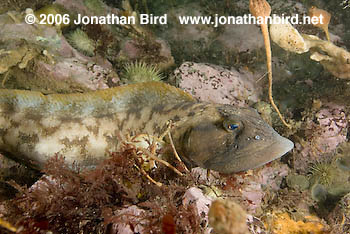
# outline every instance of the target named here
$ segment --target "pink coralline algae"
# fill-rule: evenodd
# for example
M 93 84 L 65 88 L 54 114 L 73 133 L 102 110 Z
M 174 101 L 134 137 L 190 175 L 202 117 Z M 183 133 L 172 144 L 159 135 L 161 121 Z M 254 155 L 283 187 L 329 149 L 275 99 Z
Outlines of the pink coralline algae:
M 209 208 L 212 202 L 211 198 L 203 194 L 203 193 L 200 188 L 193 187 L 188 189 L 185 193 L 183 197 L 183 204 L 186 208 L 189 204 L 194 204 L 200 217 L 205 217 L 205 222 L 208 223 L 208 216 Z
M 65 58 L 65 59 L 54 64 L 48 64 L 41 61 L 37 63 L 37 73 L 43 76 L 45 75 L 55 80 L 68 81 L 70 80 L 76 82 L 86 88 L 93 90 L 101 89 L 105 89 L 109 87 L 107 84 L 109 80 L 110 81 L 115 84 L 119 83 L 119 78 L 115 72 L 111 69 L 107 69 L 99 65 L 92 62 L 83 61 L 75 58 Z
M 255 82 L 251 73 L 244 74 L 234 70 L 228 70 L 218 66 L 209 64 L 186 62 L 177 69 L 175 71 L 175 75 L 179 84 L 179 87 L 192 95 L 202 101 L 225 104 L 232 104 L 240 106 L 246 106 L 259 100 L 260 90 L 255 87 Z
M 309 118 L 306 125 L 305 129 L 305 138 L 303 142 L 296 144 L 296 149 L 298 149 L 303 157 L 308 157 L 312 156 L 316 158 L 320 155 L 333 152 L 339 144 L 346 141 L 347 133 L 348 122 L 347 117 L 344 110 L 344 107 L 333 103 L 327 103 L 315 114 L 315 118 Z
M 236 179 L 239 189 L 242 198 L 248 202 L 248 206 L 244 207 L 251 213 L 255 213 L 263 203 L 263 199 L 267 192 L 271 192 L 279 190 L 282 182 L 282 178 L 288 174 L 289 170 L 287 165 L 275 162 L 271 163 L 271 164 L 255 170 L 252 173 L 238 174 L 233 175 Z
M 106 84 L 109 82 L 115 85 L 119 83 L 119 77 L 113 70 L 110 62 L 99 55 L 92 57 L 86 56 L 79 52 L 70 45 L 63 36 L 58 36 L 61 47 L 54 53 L 58 54 L 59 59 L 52 64 L 41 61 L 37 61 L 37 74 L 38 74 L 44 77 L 50 77 L 53 79 L 63 81 L 73 81 L 91 90 L 104 89 L 110 87 Z
M 145 224 L 145 222 L 142 218 L 142 214 L 145 212 L 144 210 L 139 208 L 135 205 L 133 205 L 126 208 L 124 208 L 118 211 L 115 211 L 114 214 L 117 218 L 116 217 L 117 222 L 115 221 L 112 226 L 112 232 L 110 233 L 117 233 L 132 234 L 136 232 L 139 233 L 145 233 L 143 227 L 141 226 Z M 138 224 L 134 226 L 133 226 L 130 221 L 131 221 Z

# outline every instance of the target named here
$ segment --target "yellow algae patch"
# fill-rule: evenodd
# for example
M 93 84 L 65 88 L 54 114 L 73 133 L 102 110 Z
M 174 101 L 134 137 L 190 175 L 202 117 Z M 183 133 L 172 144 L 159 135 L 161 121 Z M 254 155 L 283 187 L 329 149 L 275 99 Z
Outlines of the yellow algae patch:
M 275 214 L 272 220 L 267 224 L 266 225 L 271 232 L 271 233 L 276 234 L 311 234 L 309 233 L 316 234 L 321 234 L 325 233 L 326 229 L 326 227 L 322 224 L 320 219 L 314 216 L 305 216 L 304 221 L 296 221 L 290 218 L 289 214 L 285 213 L 280 213 L 282 214 Z

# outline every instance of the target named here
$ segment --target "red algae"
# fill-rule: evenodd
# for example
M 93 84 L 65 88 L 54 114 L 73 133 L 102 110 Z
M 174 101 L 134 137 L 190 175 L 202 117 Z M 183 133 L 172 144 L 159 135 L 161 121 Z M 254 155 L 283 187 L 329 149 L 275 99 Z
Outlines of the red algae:
M 138 169 L 141 165 L 135 148 L 127 145 L 121 152 L 112 153 L 110 158 L 98 165 L 96 169 L 87 171 L 79 171 L 73 164 L 73 168 L 66 164 L 63 157 L 57 155 L 48 161 L 43 171 L 45 175 L 30 188 L 21 187 L 21 190 L 14 199 L 1 203 L 4 207 L 3 217 L 17 228 L 20 233 L 46 233 L 50 230 L 54 233 L 117 233 L 122 230 L 137 231 L 144 233 L 173 233 L 177 232 L 184 233 L 203 233 L 204 228 L 200 224 L 200 218 L 193 205 L 184 206 L 181 202 L 184 193 L 189 185 L 194 184 L 193 178 L 188 174 L 180 177 L 167 167 L 160 165 L 156 170 L 149 172 L 152 177 L 164 184 L 161 188 L 155 185 L 142 175 Z

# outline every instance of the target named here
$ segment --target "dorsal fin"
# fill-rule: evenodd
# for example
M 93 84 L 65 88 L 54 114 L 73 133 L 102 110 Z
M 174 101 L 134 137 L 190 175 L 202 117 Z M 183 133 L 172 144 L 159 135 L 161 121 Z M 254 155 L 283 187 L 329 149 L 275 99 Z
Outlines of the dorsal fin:
M 173 86 L 160 82 L 146 82 L 116 87 L 103 90 L 94 91 L 83 93 L 61 94 L 53 94 L 45 95 L 39 92 L 32 91 L 0 89 L 0 108 L 4 110 L 5 107 L 14 111 L 22 111 L 30 109 L 35 111 L 51 113 L 60 112 L 82 112 L 86 114 L 92 114 L 96 112 L 104 114 L 100 112 L 108 109 L 109 113 L 113 112 L 113 110 L 118 111 L 128 108 L 130 104 L 142 106 L 147 105 L 151 105 L 177 103 L 189 101 L 191 102 L 196 101 L 191 95 Z

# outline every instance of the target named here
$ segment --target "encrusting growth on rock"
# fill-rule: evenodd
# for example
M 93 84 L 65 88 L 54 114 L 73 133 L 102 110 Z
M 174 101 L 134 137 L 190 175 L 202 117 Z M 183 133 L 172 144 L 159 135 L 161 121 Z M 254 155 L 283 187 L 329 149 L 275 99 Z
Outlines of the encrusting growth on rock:
M 271 52 L 271 48 L 270 41 L 266 19 L 266 17 L 269 17 L 271 13 L 271 8 L 267 1 L 265 0 L 250 0 L 250 3 L 249 8 L 252 15 L 256 17 L 261 17 L 265 19 L 263 20 L 260 24 L 264 40 L 265 47 L 266 51 L 267 63 L 268 74 L 269 86 L 269 99 L 271 103 L 271 104 L 278 114 L 283 124 L 289 128 L 291 128 L 291 127 L 284 119 L 278 108 L 274 102 L 272 94 L 272 71 Z
M 328 233 L 326 228 L 325 226 L 320 219 L 314 216 L 305 216 L 304 220 L 302 220 L 296 221 L 292 219 L 288 213 L 282 213 L 280 214 L 273 214 L 273 216 L 272 220 L 267 223 L 266 224 L 271 232 L 272 233 L 276 234 L 293 233 L 313 233 L 315 234 Z

